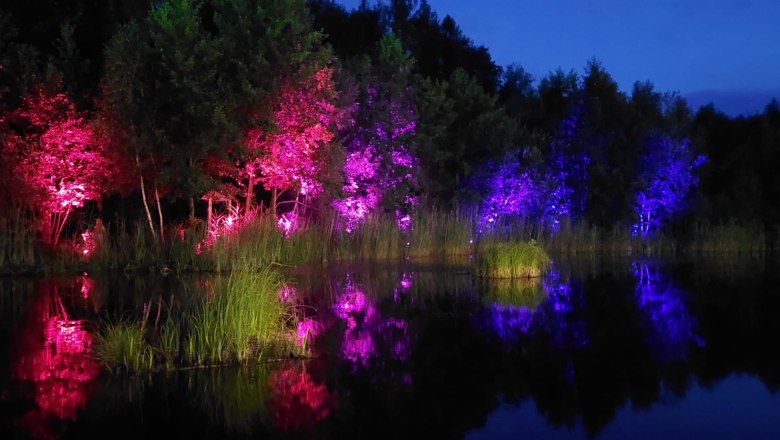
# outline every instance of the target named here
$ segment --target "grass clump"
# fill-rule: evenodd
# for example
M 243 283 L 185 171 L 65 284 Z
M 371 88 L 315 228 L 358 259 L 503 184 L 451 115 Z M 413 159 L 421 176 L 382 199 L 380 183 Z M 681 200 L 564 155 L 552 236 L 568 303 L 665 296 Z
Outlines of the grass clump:
M 100 332 L 94 337 L 95 357 L 110 370 L 121 369 L 133 373 L 139 373 L 153 370 L 155 360 L 154 350 L 150 344 L 146 341 L 144 323 L 123 319 L 116 323 L 104 325 Z
M 280 301 L 276 293 L 281 284 L 279 276 L 268 269 L 257 272 L 233 272 L 218 284 L 213 295 L 200 306 L 184 315 L 184 323 L 183 360 L 185 364 L 198 366 L 234 363 L 245 363 L 255 360 L 261 360 L 268 355 L 277 355 L 286 348 L 288 338 L 287 323 L 291 316 L 290 307 Z
M 480 245 L 475 260 L 475 269 L 477 276 L 485 278 L 533 278 L 541 276 L 548 268 L 550 259 L 542 248 L 535 242 L 493 242 Z
M 301 355 L 303 348 L 297 346 L 293 332 L 297 319 L 295 305 L 280 301 L 277 292 L 282 283 L 279 275 L 269 269 L 257 271 L 233 271 L 227 276 L 218 279 L 214 288 L 195 301 L 175 308 L 169 305 L 164 307 L 167 316 L 158 327 L 158 319 L 164 304 L 158 303 L 158 313 L 153 326 L 146 326 L 152 305 L 144 305 L 143 321 L 135 322 L 125 319 L 103 326 L 96 338 L 96 357 L 110 369 L 124 369 L 130 372 L 140 372 L 156 369 L 170 370 L 188 367 L 198 367 L 248 363 L 286 355 Z

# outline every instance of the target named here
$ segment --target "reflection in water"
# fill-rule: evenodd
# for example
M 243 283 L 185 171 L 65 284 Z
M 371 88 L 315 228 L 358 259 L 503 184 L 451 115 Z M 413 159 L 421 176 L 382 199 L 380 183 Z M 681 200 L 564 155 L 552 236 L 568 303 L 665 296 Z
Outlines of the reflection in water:
M 369 367 L 372 359 L 381 357 L 401 361 L 408 359 L 411 354 L 411 345 L 409 335 L 409 325 L 405 320 L 395 317 L 386 318 L 381 315 L 373 301 L 369 300 L 364 292 L 353 281 L 348 273 L 345 282 L 336 297 L 333 305 L 333 309 L 336 316 L 345 322 L 346 326 L 341 347 L 342 357 L 350 363 L 355 371 L 358 366 L 365 368 Z M 404 272 L 398 286 L 393 291 L 394 302 L 399 302 L 399 290 L 408 290 L 411 286 L 411 275 Z
M 269 378 L 269 384 L 271 388 L 270 401 L 274 424 L 280 431 L 289 432 L 311 428 L 328 416 L 330 412 L 331 402 L 331 396 L 325 385 L 315 382 L 305 368 L 305 364 L 299 363 L 290 363 L 285 368 L 273 372 Z
M 538 286 L 540 280 L 534 279 L 524 284 L 514 284 L 494 287 L 499 293 L 488 296 L 498 299 L 493 302 L 485 313 L 485 318 L 492 333 L 508 346 L 513 346 L 524 336 L 540 333 L 546 334 L 552 346 L 559 349 L 574 349 L 583 347 L 588 344 L 587 328 L 584 320 L 575 315 L 585 307 L 581 296 L 573 293 L 570 282 L 564 279 L 557 270 L 552 270 L 541 279 L 542 290 L 546 296 L 539 297 L 533 293 Z M 509 298 L 513 304 L 507 304 L 499 300 Z
M 535 417 L 517 420 L 504 434 L 529 437 L 565 436 L 571 426 L 579 427 L 574 436 L 623 437 L 629 425 L 641 436 L 660 437 L 650 426 L 637 424 L 635 415 L 670 414 L 658 427 L 691 427 L 691 411 L 699 413 L 732 374 L 740 374 L 762 391 L 761 381 L 774 393 L 761 401 L 743 393 L 743 383 L 722 395 L 727 411 L 768 414 L 780 405 L 780 357 L 775 349 L 780 333 L 780 295 L 775 295 L 778 270 L 725 279 L 713 270 L 701 277 L 693 263 L 677 263 L 673 281 L 645 265 L 621 260 L 606 268 L 578 271 L 563 263 L 524 293 L 510 287 L 505 292 L 487 291 L 464 270 L 393 267 L 384 269 L 350 267 L 323 277 L 318 271 L 279 294 L 310 315 L 297 328 L 304 344 L 318 331 L 314 359 L 231 368 L 186 371 L 129 378 L 105 375 L 96 381 L 86 355 L 91 344 L 81 318 L 94 316 L 92 309 L 113 317 L 137 309 L 161 292 L 175 292 L 179 304 L 208 293 L 205 280 L 136 278 L 78 278 L 66 282 L 0 281 L 1 340 L 16 348 L 0 387 L 0 420 L 17 430 L 16 437 L 85 436 L 227 438 L 289 437 L 304 438 L 362 438 L 371 435 L 387 438 L 457 438 L 495 418 L 489 416 L 501 402 L 519 405 Z M 749 429 L 750 418 L 707 418 L 716 433 L 726 425 Z M 768 416 L 755 422 L 767 437 L 779 438 L 780 427 Z M 690 404 L 698 383 L 704 390 L 695 404 Z M 132 388 L 117 386 L 129 381 L 143 384 Z M 706 337 L 707 346 L 691 348 Z M 493 439 L 495 432 L 474 435 Z M 695 410 L 673 411 L 686 405 Z
M 84 319 L 73 319 L 69 317 L 62 300 L 58 287 L 51 282 L 43 282 L 36 285 L 37 300 L 30 308 L 30 317 L 18 340 L 18 355 L 15 367 L 15 376 L 18 380 L 32 383 L 33 398 L 38 408 L 26 414 L 23 422 L 36 437 L 47 437 L 42 422 L 47 419 L 64 420 L 75 420 L 78 412 L 86 406 L 88 396 L 87 384 L 99 374 L 100 369 L 96 361 L 89 356 L 92 343 L 91 335 L 86 331 Z M 82 295 L 88 294 L 92 281 L 83 276 L 81 286 L 75 286 Z
M 694 332 L 695 320 L 689 313 L 684 301 L 684 292 L 656 271 L 651 271 L 645 262 L 632 265 L 635 276 L 638 278 L 635 293 L 638 306 L 644 316 L 645 338 L 648 346 L 658 361 L 663 364 L 683 360 L 687 357 L 689 346 L 693 342 L 703 346 L 703 340 Z

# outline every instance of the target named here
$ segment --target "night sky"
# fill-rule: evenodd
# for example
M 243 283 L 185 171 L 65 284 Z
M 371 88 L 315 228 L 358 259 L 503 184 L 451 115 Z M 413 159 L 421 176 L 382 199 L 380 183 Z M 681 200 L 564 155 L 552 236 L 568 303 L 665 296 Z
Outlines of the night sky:
M 651 80 L 659 91 L 677 91 L 687 98 L 694 109 L 709 102 L 730 115 L 760 112 L 773 96 L 780 99 L 780 0 L 567 0 L 428 0 L 440 19 L 447 15 L 453 16 L 465 35 L 477 44 L 488 47 L 496 63 L 502 66 L 517 62 L 538 79 L 557 68 L 582 72 L 587 60 L 595 56 L 625 91 L 630 91 L 635 80 Z M 338 0 L 350 9 L 359 5 L 360 0 Z

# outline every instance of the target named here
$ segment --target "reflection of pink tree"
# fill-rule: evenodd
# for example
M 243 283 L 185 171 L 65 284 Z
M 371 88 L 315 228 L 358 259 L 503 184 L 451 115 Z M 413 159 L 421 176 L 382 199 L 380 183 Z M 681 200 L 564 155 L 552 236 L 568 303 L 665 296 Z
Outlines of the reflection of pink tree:
M 106 189 L 111 168 L 103 147 L 86 121 L 77 111 L 66 95 L 62 93 L 51 95 L 39 88 L 24 98 L 21 108 L 17 110 L 15 117 L 23 128 L 22 134 L 11 136 L 8 142 L 19 157 L 16 167 L 17 178 L 23 179 L 29 190 L 33 207 L 40 215 L 40 228 L 47 243 L 56 244 L 72 210 L 83 206 L 85 200 L 99 200 Z
M 21 351 L 15 367 L 15 375 L 17 379 L 33 383 L 34 398 L 39 409 L 26 414 L 22 423 L 28 426 L 36 436 L 47 436 L 42 423 L 47 417 L 62 420 L 75 420 L 78 412 L 86 406 L 88 383 L 98 376 L 100 369 L 98 363 L 90 356 L 92 341 L 91 335 L 84 328 L 85 322 L 81 320 L 71 319 L 66 312 L 58 293 L 47 291 L 33 307 L 33 318 L 30 322 L 31 326 L 23 331 L 19 340 Z M 90 286 L 84 277 L 81 295 L 87 294 Z
M 273 412 L 274 424 L 283 431 L 288 432 L 311 427 L 328 416 L 330 409 L 331 396 L 325 385 L 314 382 L 309 373 L 302 367 L 297 367 L 295 363 L 293 366 L 271 374 L 268 381 L 271 386 L 270 406 Z

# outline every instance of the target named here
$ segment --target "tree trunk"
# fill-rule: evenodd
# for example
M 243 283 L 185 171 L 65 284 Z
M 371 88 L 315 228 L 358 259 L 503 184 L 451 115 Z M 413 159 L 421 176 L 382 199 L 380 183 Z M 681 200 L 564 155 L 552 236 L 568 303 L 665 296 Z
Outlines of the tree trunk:
M 253 194 L 254 181 L 250 176 L 248 183 L 246 192 L 245 211 L 246 216 L 250 211 L 252 206 L 253 200 L 254 195 Z
M 275 218 L 276 216 L 277 200 L 278 192 L 277 194 L 277 189 L 275 186 L 272 190 L 271 204 L 270 207 L 271 213 Z
M 155 179 L 154 190 L 157 207 L 159 218 L 160 235 L 160 239 L 161 243 L 165 243 L 164 234 L 164 229 L 163 214 L 161 208 L 160 200 L 156 181 Z
M 148 223 L 152 236 L 156 239 L 156 234 L 146 196 L 144 180 L 140 164 L 138 153 L 136 153 L 136 164 L 139 170 L 140 184 L 143 203 Z
M 210 238 L 209 234 L 211 229 L 213 205 L 213 198 L 209 196 L 208 201 L 208 210 L 207 214 L 206 233 L 206 241 Z
M 191 224 L 194 224 L 195 220 L 195 208 L 194 197 L 190 196 L 188 200 L 189 208 L 189 219 Z

